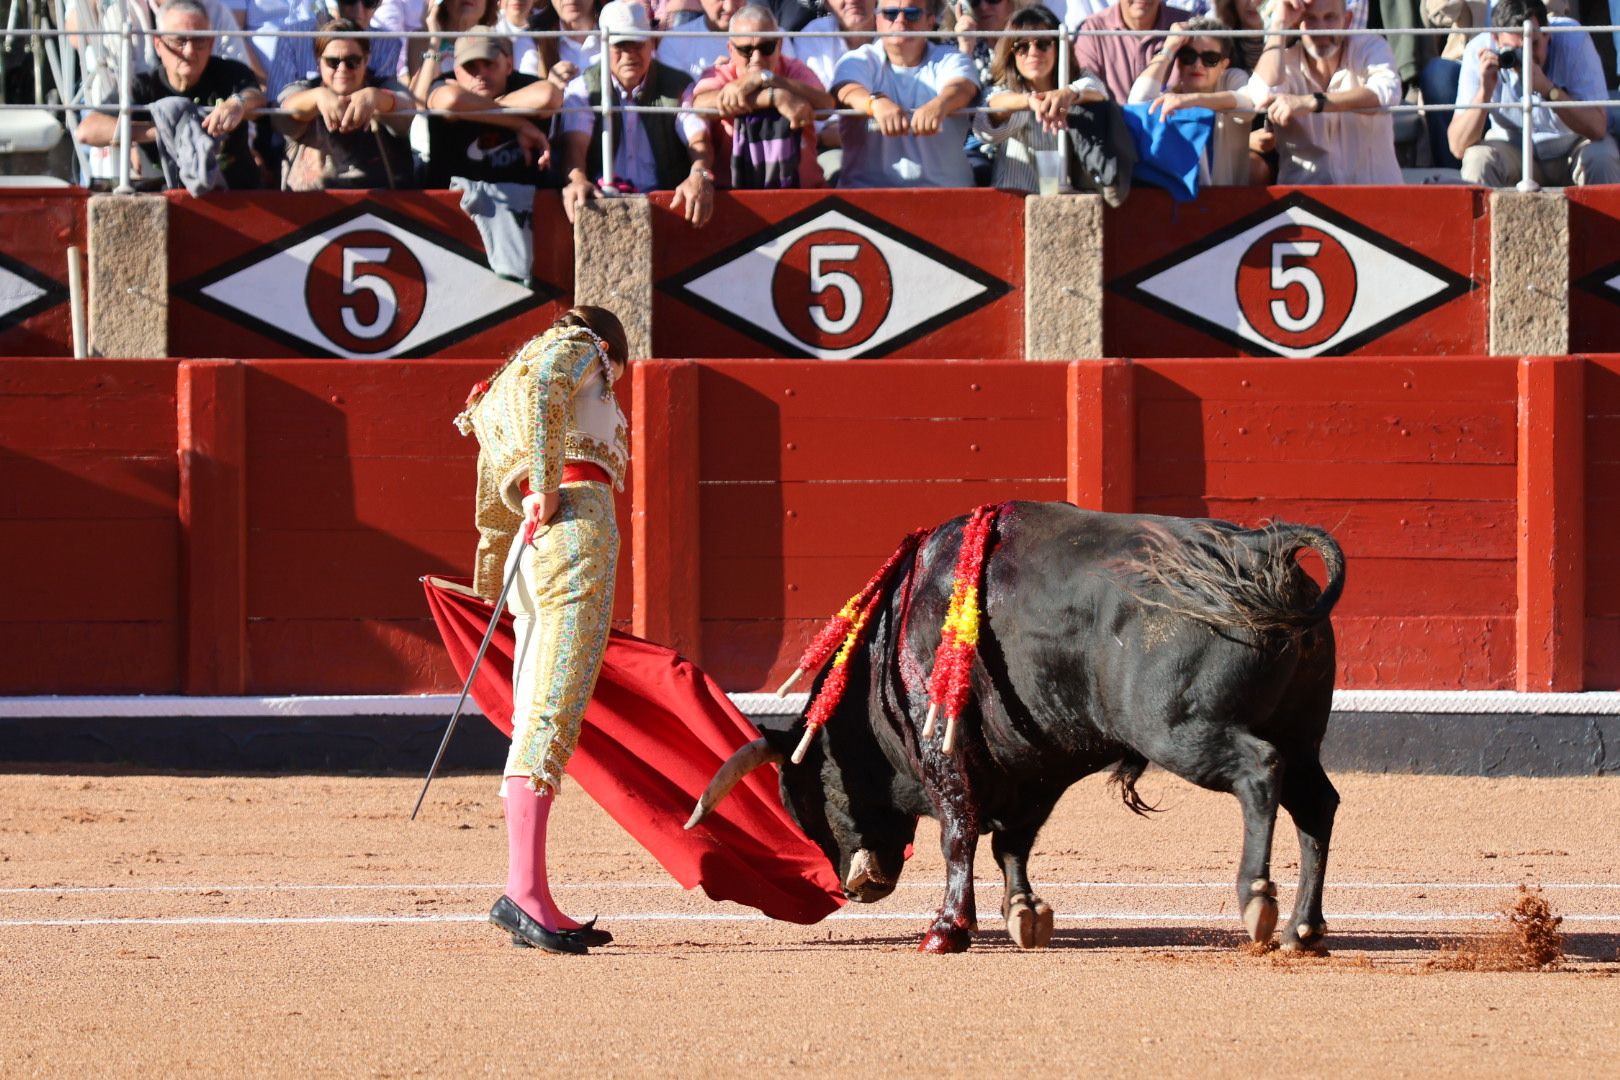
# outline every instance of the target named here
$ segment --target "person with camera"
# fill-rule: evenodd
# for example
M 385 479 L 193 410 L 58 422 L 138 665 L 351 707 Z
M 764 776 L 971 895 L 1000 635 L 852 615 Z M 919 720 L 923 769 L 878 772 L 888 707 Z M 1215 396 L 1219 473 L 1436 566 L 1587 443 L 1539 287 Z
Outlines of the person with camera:
M 1587 32 L 1534 34 L 1526 63 L 1523 27 L 1528 19 L 1535 27 L 1579 25 L 1568 18 L 1549 18 L 1542 0 L 1496 0 L 1491 16 L 1492 30 L 1471 39 L 1465 50 L 1456 101 L 1457 105 L 1494 105 L 1500 107 L 1454 111 L 1446 132 L 1450 149 L 1460 160 L 1463 180 L 1493 187 L 1512 186 L 1522 175 L 1523 86 L 1528 76 L 1531 104 L 1532 174 L 1538 183 L 1556 186 L 1620 183 L 1620 150 L 1608 132 L 1605 106 L 1548 107 L 1560 102 L 1608 99 L 1597 50 Z

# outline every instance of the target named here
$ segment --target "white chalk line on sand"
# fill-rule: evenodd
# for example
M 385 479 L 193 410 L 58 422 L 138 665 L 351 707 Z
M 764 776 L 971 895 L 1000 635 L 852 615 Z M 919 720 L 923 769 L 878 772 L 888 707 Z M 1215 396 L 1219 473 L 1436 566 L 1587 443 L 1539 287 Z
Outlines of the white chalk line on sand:
M 472 913 L 416 915 L 369 914 L 305 916 L 197 916 L 103 917 L 72 919 L 0 919 L 0 928 L 84 927 L 101 926 L 257 926 L 485 923 L 487 915 Z M 1144 922 L 1194 925 L 1228 921 L 1232 916 L 1224 912 L 1172 913 L 1093 911 L 1060 914 L 1062 924 L 1093 922 Z M 1354 912 L 1333 914 L 1333 927 L 1363 923 L 1406 924 L 1498 921 L 1501 915 L 1474 913 Z M 768 923 L 774 921 L 758 913 L 708 913 L 642 912 L 600 916 L 605 923 Z M 936 912 L 865 912 L 844 910 L 828 917 L 824 922 L 904 921 L 925 922 L 934 919 Z M 1620 914 L 1563 915 L 1564 924 L 1620 923 Z
M 501 889 L 502 882 L 440 882 L 436 883 L 296 883 L 119 885 L 99 886 L 36 886 L 0 887 L 0 895 L 59 895 L 172 893 L 183 894 L 277 892 L 457 891 Z M 1074 889 L 1097 890 L 1184 890 L 1233 889 L 1232 881 L 1181 881 L 1159 882 L 1135 881 L 1093 881 L 1047 882 L 1037 882 L 1038 890 Z M 1522 882 L 1444 882 L 1440 881 L 1388 882 L 1328 880 L 1329 890 L 1381 890 L 1420 889 L 1474 891 L 1511 891 L 1517 889 Z M 654 890 L 683 890 L 676 881 L 606 882 L 553 883 L 553 891 Z M 1586 882 L 1531 882 L 1522 883 L 1546 890 L 1620 891 L 1620 883 Z M 898 884 L 897 889 L 944 890 L 944 881 L 911 881 Z M 975 879 L 976 889 L 1001 888 L 1001 879 Z M 1297 881 L 1278 881 L 1279 888 L 1297 889 Z

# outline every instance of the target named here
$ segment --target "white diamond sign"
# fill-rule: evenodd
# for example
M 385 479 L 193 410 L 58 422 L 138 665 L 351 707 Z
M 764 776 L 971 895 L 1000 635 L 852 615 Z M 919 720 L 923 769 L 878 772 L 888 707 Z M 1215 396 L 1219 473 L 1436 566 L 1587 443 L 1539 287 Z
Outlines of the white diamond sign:
M 1008 286 L 985 272 L 839 200 L 831 198 L 663 284 L 675 296 L 748 335 L 791 354 L 832 360 L 883 354 L 1006 293 Z
M 66 298 L 66 289 L 33 267 L 0 253 L 0 329 L 17 324 L 61 302 Z
M 1131 276 L 1117 286 L 1135 299 L 1252 352 L 1298 357 L 1348 352 L 1471 288 L 1473 283 L 1429 259 L 1297 195 L 1266 214 L 1231 227 L 1226 233 Z
M 529 287 L 497 275 L 477 259 L 476 252 L 455 250 L 456 244 L 403 217 L 365 209 L 326 223 L 314 230 L 193 287 L 195 299 L 226 317 L 254 324 L 267 335 L 312 351 L 347 358 L 380 358 L 423 354 L 442 343 L 546 299 Z

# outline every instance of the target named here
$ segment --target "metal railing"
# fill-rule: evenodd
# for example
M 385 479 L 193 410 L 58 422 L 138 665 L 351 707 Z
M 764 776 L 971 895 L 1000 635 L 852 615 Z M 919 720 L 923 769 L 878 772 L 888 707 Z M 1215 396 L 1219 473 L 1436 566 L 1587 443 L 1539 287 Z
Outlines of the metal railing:
M 89 28 L 69 30 L 57 27 L 8 28 L 7 35 L 57 41 L 57 54 L 45 53 L 59 87 L 72 70 L 61 44 L 97 38 L 117 38 L 117 180 L 116 193 L 132 193 L 133 115 L 145 109 L 131 102 L 137 41 L 158 31 L 126 20 L 120 29 Z M 1522 26 L 1519 102 L 1515 104 L 1438 102 L 1419 105 L 1396 104 L 1362 112 L 1400 113 L 1516 110 L 1520 112 L 1522 168 L 1518 191 L 1536 191 L 1533 111 L 1614 106 L 1611 100 L 1536 101 L 1528 89 L 1535 38 L 1541 34 L 1618 32 L 1620 26 L 1552 25 L 1540 28 L 1528 19 Z M 950 30 L 876 32 L 748 30 L 747 37 L 783 39 L 824 38 L 924 38 L 939 41 L 955 39 L 1057 38 L 1056 87 L 1069 86 L 1074 42 L 1081 37 L 1169 38 L 1175 31 L 1116 29 L 1075 31 L 1063 27 L 1049 31 L 1027 29 L 960 33 Z M 492 113 L 532 116 L 585 112 L 599 113 L 603 124 L 601 173 L 604 184 L 613 184 L 615 151 L 612 118 L 615 113 L 692 113 L 718 116 L 716 110 L 619 104 L 606 78 L 599 103 L 586 109 L 531 110 L 507 109 L 442 111 L 423 107 L 394 111 L 393 115 L 455 116 L 463 119 Z M 1490 33 L 1491 27 L 1459 31 L 1452 28 L 1420 27 L 1395 30 L 1354 29 L 1277 31 L 1266 29 L 1199 30 L 1191 36 L 1224 39 L 1262 39 L 1280 34 L 1289 38 L 1424 37 Z M 320 31 L 211 30 L 187 30 L 186 37 L 308 39 L 330 36 Z M 464 32 L 372 30 L 344 35 L 352 38 L 448 41 L 485 32 L 482 28 Z M 71 100 L 60 103 L 0 104 L 0 109 L 48 109 L 69 114 L 109 111 L 108 103 Z M 720 46 L 730 35 L 727 31 L 649 30 L 643 35 L 654 40 L 711 38 Z M 593 29 L 584 34 L 597 40 L 597 62 L 610 72 L 610 45 L 607 35 Z M 524 38 L 579 38 L 580 31 L 559 30 L 511 35 Z M 817 119 L 866 116 L 851 108 L 816 110 Z M 1059 149 L 1066 159 L 1068 131 L 1059 131 Z M 285 109 L 260 109 L 258 115 L 285 114 Z M 993 113 L 987 105 L 960 111 Z M 76 100 L 80 92 L 63 87 Z

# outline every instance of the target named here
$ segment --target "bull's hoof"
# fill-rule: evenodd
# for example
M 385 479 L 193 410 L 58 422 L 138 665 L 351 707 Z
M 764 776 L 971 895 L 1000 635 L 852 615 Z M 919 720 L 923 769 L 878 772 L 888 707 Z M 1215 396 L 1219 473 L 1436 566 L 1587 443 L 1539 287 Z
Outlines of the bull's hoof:
M 935 925 L 925 936 L 919 946 L 919 952 L 939 954 L 944 954 L 965 952 L 969 947 L 971 940 L 971 933 L 964 927 Z
M 1044 948 L 1049 945 L 1052 937 L 1054 924 L 1054 915 L 1052 907 L 1043 900 L 1036 898 L 1035 906 L 1036 922 L 1035 944 L 1037 948 Z
M 1276 884 L 1263 879 L 1257 879 L 1251 883 L 1251 896 L 1243 910 L 1243 922 L 1252 942 L 1265 943 L 1270 941 L 1278 920 L 1278 906 L 1275 898 Z
M 1324 943 L 1326 925 L 1313 925 L 1303 922 L 1286 928 L 1280 946 L 1283 951 L 1308 955 L 1327 956 L 1328 952 Z
M 1051 908 L 1044 900 L 1025 894 L 1018 894 L 1007 904 L 1006 923 L 1008 935 L 1021 949 L 1035 949 L 1047 947 L 1051 939 L 1053 924 L 1053 913 Z

